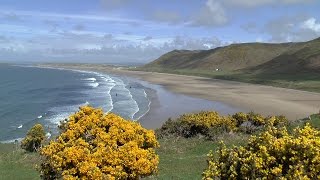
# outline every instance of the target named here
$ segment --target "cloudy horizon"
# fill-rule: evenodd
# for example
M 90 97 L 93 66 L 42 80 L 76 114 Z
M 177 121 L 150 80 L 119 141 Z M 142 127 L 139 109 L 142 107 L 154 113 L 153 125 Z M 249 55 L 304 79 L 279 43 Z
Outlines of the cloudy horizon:
M 317 10 L 320 4 L 318 0 L 261 0 L 257 1 L 245 0 L 192 0 L 183 2 L 178 0 L 151 1 L 147 0 L 70 0 L 66 1 L 58 0 L 54 1 L 40 0 L 19 1 L 15 0 L 0 0 L 0 61 L 13 62 L 57 62 L 120 63 L 124 62 L 139 63 L 148 62 L 171 50 L 178 49 L 186 49 L 190 50 L 209 49 L 234 43 L 255 42 L 277 43 L 288 42 L 308 41 L 320 36 L 320 14 Z

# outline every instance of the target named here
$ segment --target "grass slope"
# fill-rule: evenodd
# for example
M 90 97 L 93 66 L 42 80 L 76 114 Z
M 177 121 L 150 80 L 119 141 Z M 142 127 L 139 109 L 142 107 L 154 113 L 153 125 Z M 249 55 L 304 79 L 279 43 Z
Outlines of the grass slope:
M 207 167 L 207 155 L 211 150 L 215 151 L 219 144 L 220 140 L 224 140 L 228 146 L 244 144 L 248 136 L 226 135 L 221 137 L 216 141 L 207 141 L 202 138 L 192 138 L 188 139 L 184 138 L 178 138 L 160 139 L 160 148 L 156 150 L 159 155 L 160 159 L 159 170 L 159 175 L 150 177 L 144 179 L 157 179 L 161 180 L 172 179 L 201 179 L 202 174 L 203 170 Z
M 36 180 L 40 179 L 39 173 L 36 171 L 35 166 L 39 161 L 39 156 L 35 153 L 26 153 L 20 149 L 14 146 L 16 145 L 12 144 L 1 144 L 0 142 L 0 180 Z
M 320 38 L 311 41 L 300 43 L 267 44 L 263 43 L 255 43 L 235 44 L 210 50 L 195 51 L 177 50 L 165 54 L 154 61 L 139 68 L 137 70 L 151 71 L 180 74 L 201 76 L 213 78 L 239 81 L 296 89 L 311 91 L 320 92 Z

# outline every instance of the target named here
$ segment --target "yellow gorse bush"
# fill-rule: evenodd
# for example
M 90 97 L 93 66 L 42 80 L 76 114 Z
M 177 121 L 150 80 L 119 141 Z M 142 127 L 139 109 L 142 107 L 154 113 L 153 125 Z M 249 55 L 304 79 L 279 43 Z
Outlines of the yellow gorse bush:
M 21 141 L 21 148 L 27 150 L 25 151 L 33 152 L 38 151 L 38 150 L 42 145 L 45 139 L 45 132 L 43 126 L 40 124 L 35 124 L 27 133 L 26 137 Z
M 219 150 L 214 155 L 213 151 L 209 153 L 208 167 L 203 174 L 203 179 L 207 180 L 212 179 L 320 179 L 320 132 L 308 124 L 301 129 L 297 127 L 292 134 L 289 134 L 285 128 L 278 129 L 274 127 L 269 127 L 268 130 L 262 133 L 258 136 L 252 136 L 246 146 L 228 148 L 222 143 Z
M 44 159 L 41 170 L 42 175 L 46 179 L 54 179 L 56 178 L 71 179 L 138 179 L 141 177 L 150 175 L 157 172 L 157 167 L 159 159 L 155 152 L 154 148 L 159 146 L 153 131 L 144 129 L 136 122 L 126 120 L 112 113 L 104 114 L 101 109 L 95 109 L 88 106 L 80 107 L 80 111 L 70 117 L 62 126 L 63 131 L 57 139 L 42 149 L 41 154 Z
M 239 132 L 252 133 L 258 131 L 264 130 L 267 126 L 281 127 L 287 125 L 288 121 L 284 116 L 273 116 L 265 117 L 261 115 L 252 112 L 248 113 L 244 113 L 240 112 L 235 114 L 231 116 L 220 116 L 217 112 L 213 111 L 202 111 L 198 113 L 192 113 L 184 114 L 175 120 L 170 119 L 165 122 L 160 129 L 157 129 L 157 137 L 161 138 L 169 136 L 182 136 L 187 138 L 192 137 L 199 135 L 205 136 L 208 139 L 214 139 L 220 134 L 227 132 Z
M 223 127 L 228 131 L 234 130 L 236 129 L 236 125 L 235 121 L 231 118 L 220 116 L 217 112 L 213 111 L 200 111 L 202 112 L 196 113 L 185 114 L 179 117 L 178 122 L 179 120 L 184 123 L 185 123 L 199 127 L 208 128 L 208 129 L 211 128 Z

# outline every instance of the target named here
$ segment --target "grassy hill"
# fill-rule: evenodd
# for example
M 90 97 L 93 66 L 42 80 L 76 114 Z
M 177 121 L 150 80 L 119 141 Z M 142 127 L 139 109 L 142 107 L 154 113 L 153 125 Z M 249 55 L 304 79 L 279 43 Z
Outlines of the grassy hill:
M 303 73 L 320 73 L 320 38 L 304 43 L 299 43 L 299 45 L 295 45 L 295 48 L 292 48 L 284 52 L 278 56 L 264 63 L 252 68 L 247 68 L 247 70 L 251 70 L 255 72 L 262 73 L 280 73 L 284 74 Z
M 138 69 L 148 71 L 164 72 L 171 73 L 193 75 L 203 76 L 215 78 L 232 80 L 276 86 L 320 92 L 320 38 L 307 42 L 274 44 L 260 43 L 254 43 L 234 44 L 209 50 L 198 50 L 194 51 L 186 50 L 175 50 L 163 55 L 154 61 Z
M 285 68 L 285 72 L 290 73 L 293 71 L 303 72 L 309 70 L 320 72 L 320 38 L 314 40 L 306 42 L 294 43 L 271 44 L 263 43 L 254 43 L 234 44 L 209 50 L 197 50 L 193 51 L 189 50 L 175 50 L 163 55 L 154 61 L 144 66 L 144 68 L 158 68 L 181 69 L 193 69 L 212 70 L 219 69 L 223 71 L 237 71 L 241 70 L 250 71 L 261 71 L 265 72 L 269 71 L 274 72 L 274 70 L 279 71 L 279 67 L 282 65 L 288 65 Z

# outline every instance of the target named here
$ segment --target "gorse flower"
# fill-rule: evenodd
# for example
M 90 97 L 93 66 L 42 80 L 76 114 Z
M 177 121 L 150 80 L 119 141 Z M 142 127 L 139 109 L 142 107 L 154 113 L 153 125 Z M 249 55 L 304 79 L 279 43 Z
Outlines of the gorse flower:
M 203 179 L 287 179 L 320 179 L 320 132 L 308 124 L 304 127 L 295 129 L 292 135 L 289 134 L 285 128 L 281 128 L 269 127 L 268 130 L 262 133 L 258 136 L 252 136 L 246 146 L 234 147 L 229 149 L 222 143 L 217 153 L 209 152 L 208 168 L 203 172 Z
M 68 179 L 137 179 L 141 177 L 150 175 L 157 172 L 157 167 L 159 159 L 155 152 L 154 148 L 159 146 L 153 131 L 144 129 L 137 122 L 127 121 L 112 113 L 104 114 L 101 109 L 95 109 L 88 106 L 80 107 L 80 111 L 70 117 L 69 120 L 62 124 L 62 132 L 56 141 L 51 141 L 49 145 L 44 147 L 41 152 L 44 159 L 41 170 L 42 175 L 44 179 L 55 179 L 59 178 Z
M 21 148 L 27 150 L 25 151 L 33 152 L 38 151 L 38 150 L 42 145 L 42 144 L 45 139 L 45 132 L 43 126 L 40 124 L 36 124 L 29 130 L 26 136 L 21 142 Z
M 251 112 L 252 113 L 244 113 L 240 112 L 235 114 L 231 116 L 220 116 L 217 112 L 213 111 L 202 111 L 198 113 L 192 113 L 184 114 L 175 120 L 170 119 L 165 122 L 161 128 L 157 130 L 157 134 L 158 138 L 160 138 L 172 135 L 178 136 L 182 136 L 187 138 L 192 137 L 199 135 L 203 135 L 208 139 L 214 139 L 218 135 L 227 132 L 239 132 L 252 133 L 257 131 L 262 130 L 269 126 L 280 127 L 287 125 L 288 121 L 284 116 L 277 116 L 263 117 L 262 115 Z

